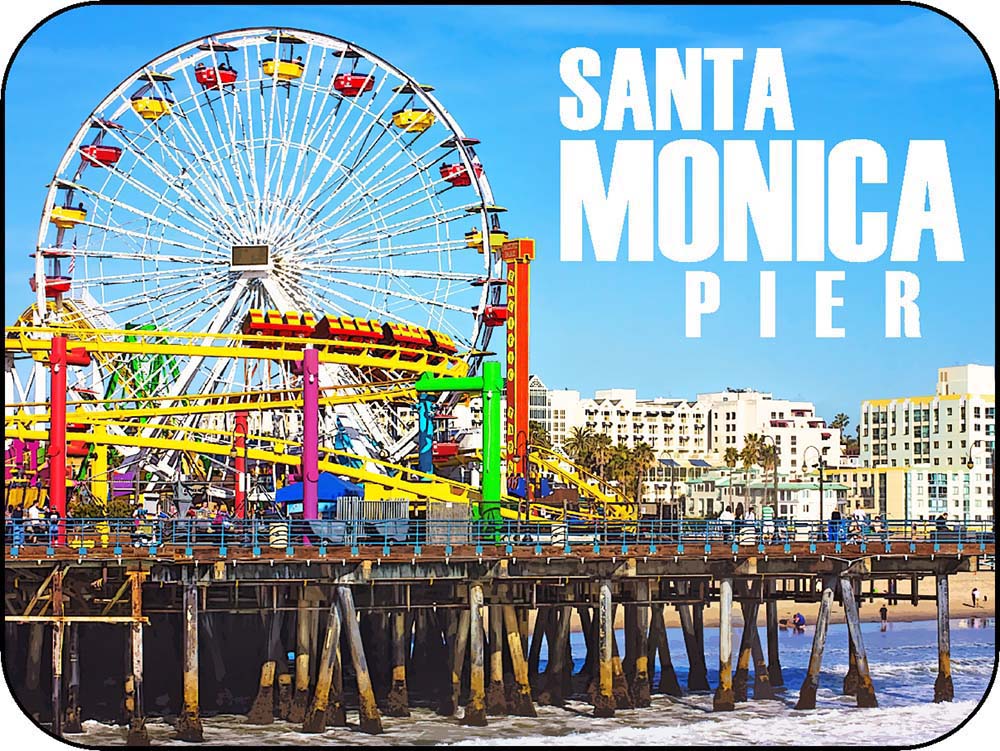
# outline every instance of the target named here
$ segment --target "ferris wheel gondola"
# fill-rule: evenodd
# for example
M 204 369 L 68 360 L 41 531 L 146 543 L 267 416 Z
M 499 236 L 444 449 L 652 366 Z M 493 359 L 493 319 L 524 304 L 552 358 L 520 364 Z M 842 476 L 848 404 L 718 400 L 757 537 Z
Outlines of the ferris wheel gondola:
M 502 277 L 498 249 L 492 243 L 498 211 L 474 139 L 468 138 L 431 91 L 383 58 L 342 39 L 300 30 L 247 29 L 205 36 L 161 55 L 130 75 L 101 102 L 77 132 L 50 185 L 38 237 L 34 282 L 39 322 L 53 324 L 71 318 L 96 326 L 164 332 L 197 331 L 210 335 L 240 332 L 253 310 L 331 321 L 334 330 L 349 318 L 376 322 L 380 336 L 411 337 L 413 345 L 465 352 L 471 370 L 476 371 L 493 335 L 482 311 L 500 303 Z M 192 354 L 144 364 L 145 397 L 297 387 L 302 374 L 276 364 L 245 367 Z M 414 430 L 412 417 L 394 404 L 369 403 L 329 409 L 330 427 L 345 431 L 362 455 L 400 457 Z M 324 365 L 323 384 L 349 387 L 373 376 L 371 372 Z M 471 244 L 462 227 L 474 216 L 480 237 L 491 237 L 489 253 Z M 101 361 L 105 373 L 122 370 L 124 354 Z M 293 418 L 269 429 L 291 436 L 298 428 Z M 93 126 L 99 138 L 87 140 Z

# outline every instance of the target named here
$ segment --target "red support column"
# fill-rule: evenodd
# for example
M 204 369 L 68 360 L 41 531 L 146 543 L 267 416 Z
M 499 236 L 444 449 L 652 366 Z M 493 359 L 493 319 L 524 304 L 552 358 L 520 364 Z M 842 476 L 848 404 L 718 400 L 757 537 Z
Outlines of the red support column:
M 50 358 L 51 379 L 50 400 L 50 428 L 48 452 L 49 482 L 49 501 L 61 520 L 66 517 L 66 408 L 67 386 L 67 337 L 57 336 L 52 339 Z M 65 522 L 59 521 L 58 543 L 63 546 L 66 541 Z
M 528 453 L 529 419 L 529 397 L 528 392 L 530 269 L 530 262 L 535 258 L 535 242 L 531 239 L 518 239 L 503 243 L 500 256 L 507 264 L 507 347 L 505 372 L 507 404 L 505 418 L 505 443 L 507 458 L 506 464 L 508 485 L 519 476 L 525 479 L 527 497 L 526 503 L 532 499 L 529 471 Z
M 248 414 L 244 411 L 240 411 L 235 414 L 235 448 L 236 452 L 235 465 L 236 484 L 234 494 L 234 511 L 237 518 L 242 519 L 246 517 L 245 505 L 247 484 L 247 470 L 245 454 L 246 439 L 248 427 Z

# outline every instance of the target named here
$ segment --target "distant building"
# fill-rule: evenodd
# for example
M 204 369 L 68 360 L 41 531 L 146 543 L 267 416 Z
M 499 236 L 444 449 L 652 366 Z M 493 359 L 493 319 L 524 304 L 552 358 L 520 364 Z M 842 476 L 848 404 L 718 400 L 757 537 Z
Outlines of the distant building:
M 904 470 L 902 487 L 887 488 L 889 496 L 886 507 L 899 509 L 899 516 L 912 519 L 926 519 L 943 513 L 955 520 L 985 521 L 993 518 L 994 485 L 993 464 L 995 453 L 995 379 L 993 366 L 966 365 L 939 368 L 935 394 L 923 396 L 906 396 L 866 400 L 861 405 L 860 434 L 861 471 L 897 468 Z

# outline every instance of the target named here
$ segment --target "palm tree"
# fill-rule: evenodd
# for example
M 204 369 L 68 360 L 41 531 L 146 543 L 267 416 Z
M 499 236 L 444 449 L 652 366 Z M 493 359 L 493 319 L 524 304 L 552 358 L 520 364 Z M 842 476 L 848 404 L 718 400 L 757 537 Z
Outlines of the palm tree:
M 846 414 L 841 412 L 841 413 L 836 414 L 830 425 L 830 427 L 842 430 L 845 430 L 850 422 L 850 417 Z
M 637 504 L 641 503 L 642 489 L 647 472 L 657 464 L 657 458 L 652 448 L 647 444 L 643 442 L 638 442 L 631 451 L 631 461 L 635 469 L 636 478 L 635 493 L 634 498 Z
M 563 447 L 571 460 L 578 465 L 583 466 L 590 464 L 590 455 L 593 443 L 594 433 L 592 429 L 588 427 L 573 427 L 569 436 L 563 445 Z
M 761 453 L 764 443 L 759 434 L 755 433 L 750 433 L 745 436 L 744 441 L 744 446 L 740 454 L 743 464 L 745 475 L 746 499 L 748 510 L 751 503 L 750 491 L 751 473 L 752 468 L 760 462 Z
M 529 421 L 529 450 L 535 447 L 539 447 L 547 449 L 551 448 L 551 439 L 548 431 L 541 422 L 535 421 Z
M 728 487 L 730 499 L 731 501 L 733 494 L 733 471 L 739 461 L 739 451 L 734 447 L 729 447 L 725 450 L 724 457 L 724 462 L 729 469 L 729 487 Z
M 595 434 L 591 443 L 590 458 L 591 456 L 592 466 L 602 480 L 606 480 L 606 469 L 613 454 L 614 448 L 610 437 L 602 433 L 600 434 Z

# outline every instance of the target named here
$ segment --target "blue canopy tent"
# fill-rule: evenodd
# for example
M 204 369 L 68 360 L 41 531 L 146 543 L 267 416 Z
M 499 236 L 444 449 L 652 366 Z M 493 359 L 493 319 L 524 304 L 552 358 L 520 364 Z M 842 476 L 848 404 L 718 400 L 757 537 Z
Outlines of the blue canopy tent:
M 355 544 L 358 538 L 368 535 L 401 543 L 407 538 L 408 516 L 404 510 L 399 517 L 371 519 L 364 516 L 364 504 L 354 501 L 355 506 L 346 510 L 344 519 L 336 519 L 338 501 L 346 498 L 361 499 L 364 495 L 364 487 L 344 480 L 329 472 L 322 472 L 318 479 L 319 521 L 296 522 L 303 534 L 310 534 L 334 544 Z M 284 506 L 286 514 L 301 514 L 303 509 L 303 483 L 297 482 L 280 489 L 275 494 L 276 504 Z M 306 524 L 309 530 L 300 526 Z
M 329 518 L 335 513 L 337 499 L 345 496 L 363 497 L 363 487 L 342 479 L 329 472 L 321 472 L 318 479 L 318 490 L 319 510 L 321 518 Z M 303 482 L 296 482 L 279 489 L 275 492 L 275 500 L 278 505 L 285 505 L 285 512 L 289 514 L 303 512 Z

